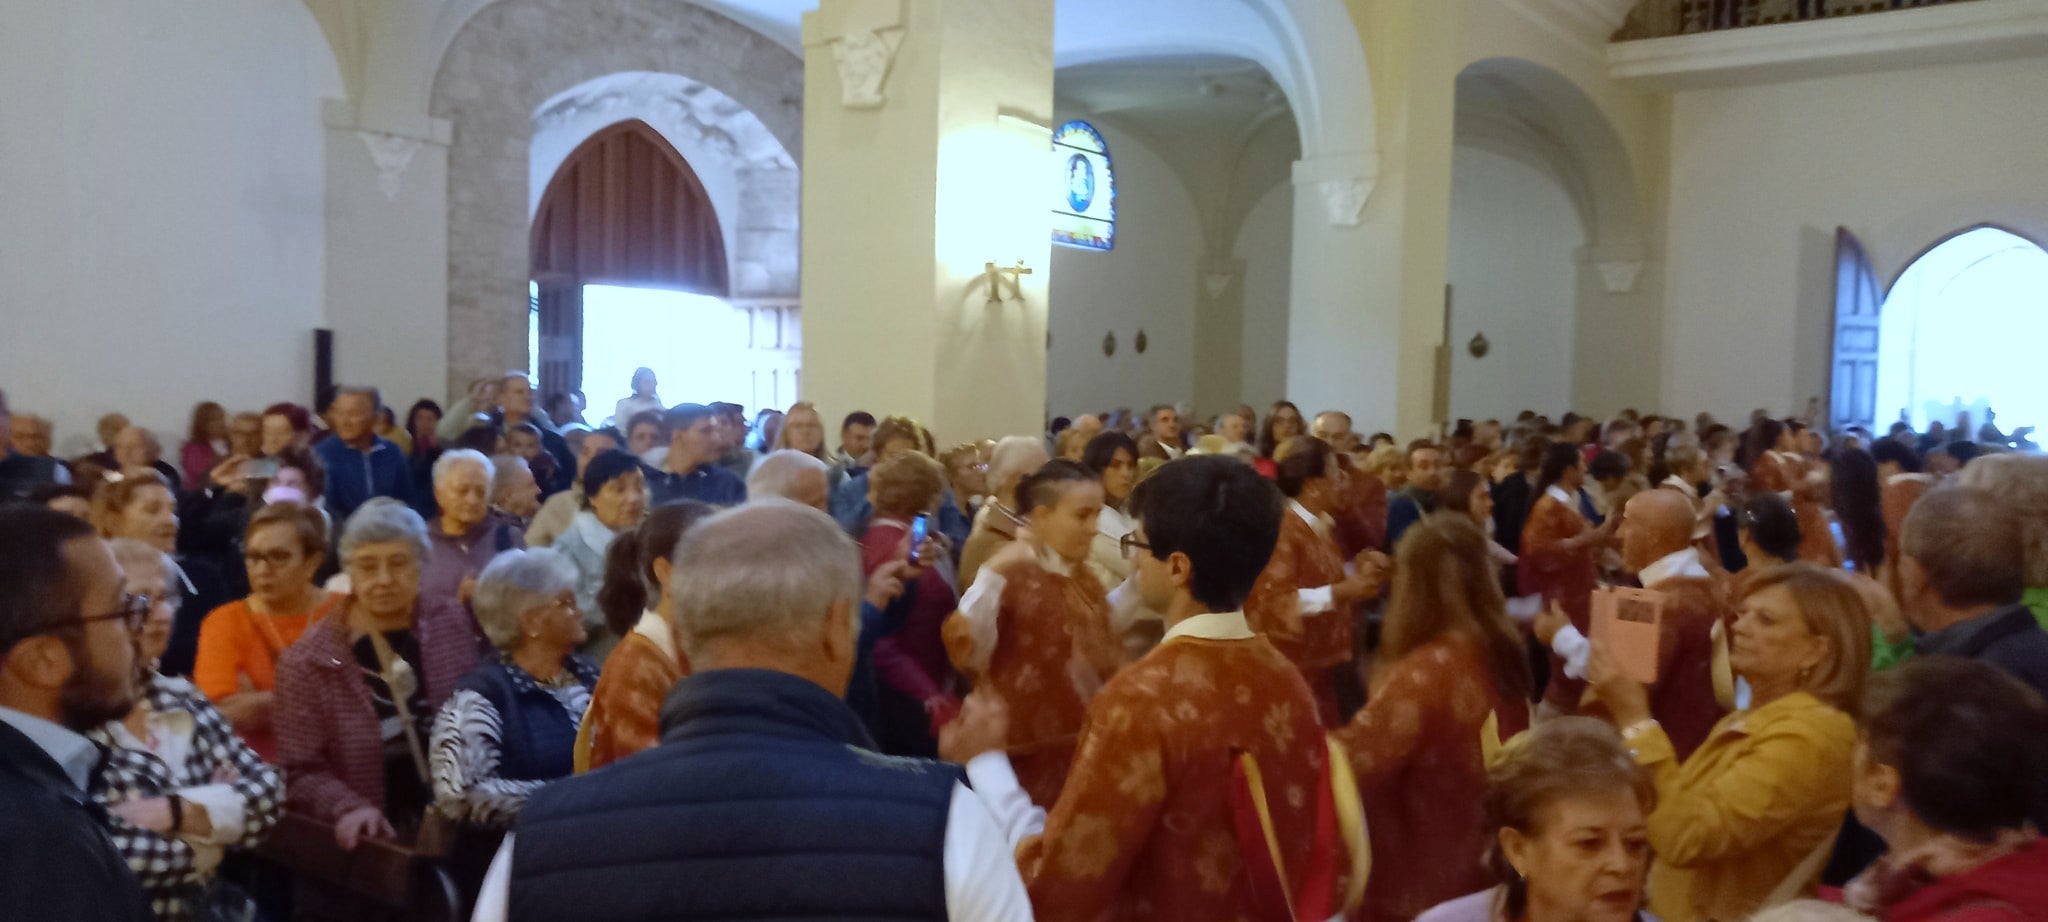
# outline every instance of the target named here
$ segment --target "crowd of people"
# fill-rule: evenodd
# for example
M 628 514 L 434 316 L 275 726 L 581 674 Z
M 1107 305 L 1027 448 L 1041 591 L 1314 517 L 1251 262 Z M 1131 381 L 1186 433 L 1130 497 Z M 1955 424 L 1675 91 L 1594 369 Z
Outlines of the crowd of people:
M 1238 407 L 1199 421 L 1186 406 L 1060 417 L 1043 431 L 943 448 L 912 418 L 852 412 L 830 433 L 815 406 L 665 405 L 645 368 L 608 418 L 588 419 L 580 394 L 539 395 L 522 372 L 480 382 L 446 408 L 423 399 L 399 416 L 368 386 L 239 414 L 202 402 L 176 452 L 117 413 L 100 421 L 100 452 L 60 460 L 47 420 L 0 406 L 0 903 L 49 919 L 416 918 L 420 908 L 371 902 L 279 840 L 309 836 L 342 857 L 388 844 L 442 871 L 476 920 L 832 918 L 1518 922 L 1863 918 L 1979 921 L 2048 917 L 2048 461 L 2021 442 L 1982 443 L 1900 424 L 1883 436 L 1759 412 L 1740 426 L 1637 413 L 1463 421 L 1416 441 L 1354 431 L 1346 413 Z

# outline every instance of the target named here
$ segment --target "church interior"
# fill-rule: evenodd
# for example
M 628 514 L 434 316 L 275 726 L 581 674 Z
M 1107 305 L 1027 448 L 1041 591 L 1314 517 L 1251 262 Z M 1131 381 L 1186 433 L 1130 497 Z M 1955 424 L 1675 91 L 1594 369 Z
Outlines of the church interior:
M 1457 419 L 1622 410 L 1792 414 L 1819 397 L 1839 423 L 1952 418 L 1956 403 L 2033 425 L 2047 409 L 2029 375 L 2048 220 L 2040 179 L 2048 10 L 2037 0 L 1932 3 L 1765 0 L 470 0 L 208 0 L 199 7 L 136 6 L 115 17 L 67 4 L 23 3 L 6 34 L 5 220 L 0 271 L 10 293 L 0 364 L 14 403 L 53 419 L 60 449 L 91 448 L 93 419 L 112 409 L 170 435 L 200 398 L 253 407 L 330 382 L 374 382 L 394 401 L 453 398 L 480 376 L 531 368 L 544 392 L 581 390 L 597 408 L 629 393 L 621 368 L 674 368 L 677 396 L 781 408 L 803 395 L 830 417 L 885 406 L 926 422 L 947 442 L 1041 428 L 1049 418 L 1171 402 L 1204 418 L 1241 403 L 1347 410 L 1361 428 L 1416 438 Z M 1105 153 L 1104 250 L 1052 242 L 1058 191 L 1043 156 L 1056 130 L 1079 121 Z M 691 307 L 614 307 L 588 285 L 697 296 Z M 1838 336 L 1858 297 L 1884 319 L 1878 344 Z M 1956 244 L 1973 246 L 1930 280 L 1910 270 Z
M 59 920 L 837 919 L 1554 922 L 2048 919 L 2048 471 L 2035 432 L 2048 417 L 2048 0 L 7 0 L 0 31 L 0 910 Z M 1950 886 L 1993 895 L 1948 914 L 1905 910 Z

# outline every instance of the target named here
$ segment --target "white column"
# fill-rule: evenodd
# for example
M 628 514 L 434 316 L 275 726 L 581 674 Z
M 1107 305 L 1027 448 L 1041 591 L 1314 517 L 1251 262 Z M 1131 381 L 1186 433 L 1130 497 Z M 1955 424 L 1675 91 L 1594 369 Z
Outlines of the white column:
M 330 102 L 326 115 L 326 308 L 328 328 L 335 332 L 336 382 L 372 384 L 382 388 L 388 401 L 402 405 L 422 396 L 442 399 L 447 392 L 448 342 L 447 172 L 449 125 L 438 120 L 399 132 L 362 126 L 344 103 Z
M 806 56 L 802 254 L 803 391 L 830 421 L 853 409 L 913 416 L 944 442 L 1041 431 L 1045 412 L 1046 299 L 1050 251 L 1053 0 L 825 0 L 803 21 Z M 1021 260 L 1030 275 L 987 274 L 987 264 L 1014 269 Z
M 1335 408 L 1350 413 L 1360 431 L 1391 430 L 1396 426 L 1399 341 L 1400 226 L 1385 215 L 1399 213 L 1377 200 L 1378 169 L 1376 158 L 1366 154 L 1305 159 L 1294 164 L 1295 213 L 1288 341 L 1287 395 L 1308 415 Z M 1370 204 L 1376 220 L 1367 221 Z

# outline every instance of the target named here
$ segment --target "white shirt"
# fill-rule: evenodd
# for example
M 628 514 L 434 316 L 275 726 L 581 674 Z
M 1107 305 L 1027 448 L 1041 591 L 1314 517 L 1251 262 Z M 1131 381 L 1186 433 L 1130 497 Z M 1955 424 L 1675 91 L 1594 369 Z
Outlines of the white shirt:
M 1695 548 L 1689 547 L 1668 555 L 1643 568 L 1639 575 L 1644 587 L 1652 589 L 1672 579 L 1709 579 L 1710 575 L 1700 562 L 1699 551 Z M 1564 673 L 1572 679 L 1584 679 L 1590 652 L 1590 641 L 1573 625 L 1566 625 L 1553 637 L 1551 648 L 1564 662 Z
M 977 574 L 973 583 L 959 602 L 957 611 L 967 624 L 972 642 L 969 658 L 976 671 L 986 671 L 997 640 L 997 627 L 1001 597 L 1007 584 L 1001 573 L 985 566 Z M 1040 548 L 1036 559 L 1043 569 L 1060 576 L 1071 576 L 1073 571 L 1066 561 L 1053 552 Z
M 1327 586 L 1297 589 L 1297 615 L 1305 617 L 1330 611 L 1335 607 L 1331 587 Z M 1331 527 L 1296 500 L 1290 499 L 1288 503 L 1290 510 L 1298 517 L 1307 522 L 1319 537 L 1327 537 Z
M 99 747 L 86 737 L 65 727 L 34 715 L 0 706 L 0 720 L 19 732 L 46 753 L 59 767 L 70 781 L 82 792 L 88 788 L 92 772 L 99 759 Z
M 948 918 L 957 922 L 1031 922 L 1034 914 L 1013 854 L 1013 846 L 982 799 L 964 785 L 953 786 L 942 856 Z M 513 854 L 516 836 L 508 834 L 488 869 L 472 918 L 473 922 L 502 922 L 508 918 Z M 706 880 L 705 885 L 716 886 L 716 881 Z

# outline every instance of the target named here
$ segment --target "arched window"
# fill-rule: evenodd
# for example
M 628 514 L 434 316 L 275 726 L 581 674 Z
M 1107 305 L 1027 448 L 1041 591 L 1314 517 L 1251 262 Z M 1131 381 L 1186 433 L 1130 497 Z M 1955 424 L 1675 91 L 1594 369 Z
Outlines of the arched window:
M 1116 181 L 1113 163 L 1107 143 L 1095 127 L 1084 121 L 1073 121 L 1060 126 L 1053 136 L 1054 161 L 1059 177 L 1058 197 L 1054 207 L 1054 243 L 1079 248 L 1106 251 L 1114 249 L 1116 226 Z
M 2042 343 L 2048 342 L 2048 252 L 2034 242 L 1995 227 L 1979 227 L 1949 237 L 1909 265 L 1885 298 L 1878 326 L 1877 409 L 1887 416 L 1903 413 L 1918 431 L 1937 420 L 1952 425 L 1963 412 L 1982 424 L 1991 410 L 2003 431 L 2048 422 L 2048 391 L 2042 371 Z

